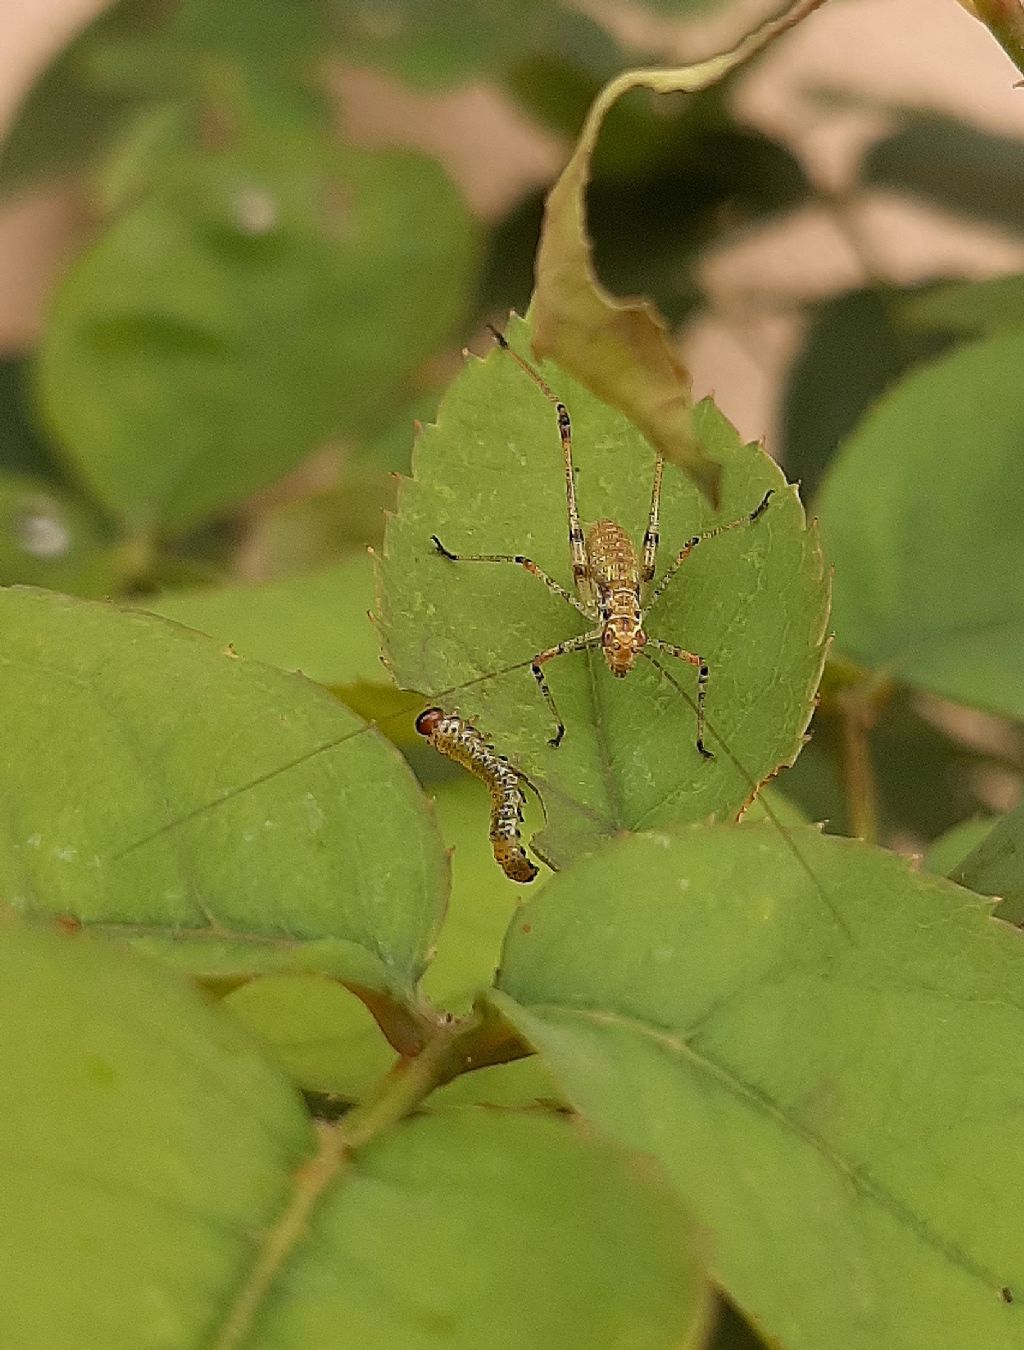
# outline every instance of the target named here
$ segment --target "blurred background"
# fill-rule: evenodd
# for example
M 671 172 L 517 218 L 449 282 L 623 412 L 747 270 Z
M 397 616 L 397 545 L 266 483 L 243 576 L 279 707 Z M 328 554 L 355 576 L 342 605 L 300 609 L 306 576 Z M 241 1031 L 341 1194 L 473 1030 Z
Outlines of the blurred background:
M 408 472 L 414 420 L 429 420 L 467 345 L 485 351 L 483 324 L 527 307 L 542 200 L 597 89 L 623 66 L 698 58 L 728 46 L 768 11 L 764 4 L 653 0 L 629 4 L 560 0 L 235 0 L 5 0 L 0 20 L 0 583 L 27 582 L 84 595 L 129 597 L 332 687 L 362 712 L 394 712 L 365 613 L 373 598 L 365 546 L 379 543 L 396 473 Z M 942 279 L 1012 277 L 1024 271 L 1024 99 L 1016 71 L 987 32 L 952 0 L 833 0 L 736 78 L 697 99 L 630 96 L 611 114 L 600 144 L 589 206 L 600 274 L 613 291 L 650 294 L 675 327 L 699 396 L 711 392 L 745 437 L 764 440 L 810 502 L 836 448 L 877 396 L 904 372 L 948 348 L 955 324 L 921 323 L 914 304 Z M 892 689 L 871 711 L 882 842 L 921 850 L 953 826 L 1012 807 L 1019 796 L 1021 741 L 1013 726 L 922 694 Z M 829 696 L 842 671 L 828 684 L 815 740 L 783 787 L 811 817 L 851 829 L 837 744 L 846 726 Z

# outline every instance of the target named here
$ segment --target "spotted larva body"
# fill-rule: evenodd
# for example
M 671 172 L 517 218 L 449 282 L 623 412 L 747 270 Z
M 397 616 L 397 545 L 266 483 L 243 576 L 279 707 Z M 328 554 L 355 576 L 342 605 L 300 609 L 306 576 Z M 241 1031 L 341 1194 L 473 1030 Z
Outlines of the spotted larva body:
M 525 800 L 521 776 L 493 747 L 479 730 L 456 714 L 447 714 L 438 708 L 428 708 L 417 717 L 416 728 L 438 752 L 455 761 L 487 785 L 491 800 L 489 836 L 495 860 L 510 879 L 523 884 L 533 881 L 539 870 L 530 860 L 521 844 L 520 828 Z

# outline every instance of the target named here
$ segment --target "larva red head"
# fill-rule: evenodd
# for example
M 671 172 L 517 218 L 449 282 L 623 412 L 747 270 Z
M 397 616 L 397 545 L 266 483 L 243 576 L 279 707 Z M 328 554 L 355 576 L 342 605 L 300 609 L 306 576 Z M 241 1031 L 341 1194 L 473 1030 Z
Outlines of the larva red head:
M 437 730 L 445 715 L 441 708 L 431 707 L 420 713 L 415 722 L 415 728 L 418 733 L 428 738 Z

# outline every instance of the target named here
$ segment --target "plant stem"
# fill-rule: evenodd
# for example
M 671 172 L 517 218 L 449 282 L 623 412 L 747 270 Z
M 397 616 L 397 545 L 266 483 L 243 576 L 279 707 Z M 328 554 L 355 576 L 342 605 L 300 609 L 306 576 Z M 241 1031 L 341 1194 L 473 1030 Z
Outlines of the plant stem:
M 870 746 L 870 730 L 876 718 L 876 709 L 863 688 L 852 687 L 841 691 L 836 700 L 840 724 L 840 763 L 847 818 L 847 826 L 851 834 L 870 843 L 877 843 L 878 831 L 877 786 Z
M 414 1058 L 400 1059 L 367 1098 L 344 1116 L 337 1126 L 338 1146 L 343 1153 L 350 1154 L 405 1117 L 433 1090 L 447 1080 L 456 1057 L 455 1040 L 465 1029 L 460 1023 L 450 1029 L 441 1029 Z
M 245 1282 L 213 1343 L 215 1350 L 236 1350 L 246 1342 L 271 1288 L 299 1243 L 307 1237 L 314 1210 L 323 1195 L 342 1173 L 353 1153 L 409 1115 L 434 1088 L 445 1082 L 460 1061 L 456 1041 L 475 1025 L 469 1021 L 440 1027 L 415 1058 L 402 1058 L 383 1078 L 375 1091 L 335 1125 L 318 1126 L 319 1145 L 314 1155 L 297 1170 L 286 1205 L 265 1234 Z

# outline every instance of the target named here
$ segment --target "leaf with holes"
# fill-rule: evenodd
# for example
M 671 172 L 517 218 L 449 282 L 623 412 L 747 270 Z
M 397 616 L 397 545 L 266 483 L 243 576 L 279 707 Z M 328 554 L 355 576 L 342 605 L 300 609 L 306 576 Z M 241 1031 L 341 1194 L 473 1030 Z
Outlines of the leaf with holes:
M 703 445 L 724 466 L 722 514 L 714 516 L 688 478 L 666 465 L 659 574 L 692 534 L 751 512 L 770 487 L 775 493 L 760 520 L 697 548 L 649 615 L 648 632 L 703 656 L 709 664 L 707 740 L 717 759 L 707 763 L 695 750 L 694 668 L 664 655 L 668 675 L 643 660 L 625 680 L 614 680 L 597 651 L 563 655 L 545 669 L 567 731 L 559 749 L 547 745 L 555 727 L 528 669 L 532 655 L 593 625 L 518 566 L 448 562 L 430 544 L 433 533 L 455 552 L 522 552 L 566 586 L 571 586 L 563 470 L 553 410 L 507 354 L 496 350 L 483 362 L 471 359 L 416 448 L 413 480 L 402 483 L 397 514 L 389 521 L 381 570 L 383 634 L 397 680 L 474 719 L 529 777 L 543 798 L 549 824 L 537 841 L 543 856 L 559 867 L 609 835 L 665 823 L 736 815 L 761 781 L 798 754 L 820 674 L 828 588 L 815 535 L 776 465 L 757 446 L 745 446 L 712 404 L 700 405 L 697 422 Z M 587 521 L 611 515 L 639 539 L 646 523 L 654 458 L 639 431 L 552 366 L 544 372 L 573 414 L 580 507 Z M 511 329 L 516 345 L 525 350 L 523 324 Z
M 914 874 L 905 860 L 850 840 L 747 824 L 684 829 L 618 841 L 549 882 L 541 900 L 520 910 L 505 942 L 496 1005 L 543 1059 L 572 1106 L 604 1134 L 661 1162 L 707 1235 L 714 1277 L 771 1343 L 793 1350 L 929 1350 L 940 1345 L 1005 1350 L 1024 1342 L 1024 1204 L 1014 1165 L 1024 1121 L 1024 945 L 1018 932 L 990 916 L 991 903 L 936 877 Z
M 262 972 L 323 972 L 401 1009 L 419 1006 L 415 991 L 443 913 L 448 870 L 438 832 L 413 777 L 395 749 L 334 699 L 302 678 L 249 661 L 199 634 L 147 614 L 25 589 L 0 590 L 0 698 L 9 710 L 0 791 L 6 804 L 0 835 L 0 893 L 20 912 L 69 916 L 85 925 L 122 937 L 199 977 L 230 986 Z

